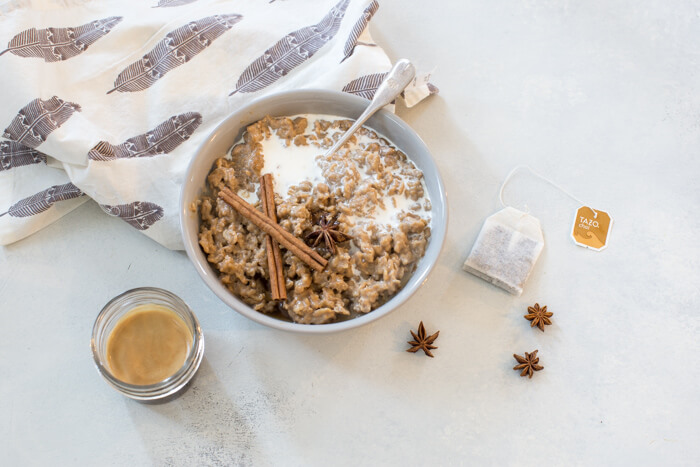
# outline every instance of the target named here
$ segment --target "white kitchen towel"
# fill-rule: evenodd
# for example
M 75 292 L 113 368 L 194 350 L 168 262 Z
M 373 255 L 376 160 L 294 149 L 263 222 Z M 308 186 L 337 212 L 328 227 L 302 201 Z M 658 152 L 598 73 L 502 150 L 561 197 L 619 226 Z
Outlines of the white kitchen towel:
M 392 64 L 382 49 L 372 42 L 366 27 L 379 6 L 376 0 L 13 0 L 0 2 L 0 131 L 5 128 L 0 141 L 0 244 L 8 244 L 34 233 L 92 197 L 108 215 L 117 216 L 168 248 L 182 249 L 178 217 L 179 192 L 186 168 L 198 145 L 222 119 L 251 100 L 278 91 L 299 88 L 319 88 L 341 90 L 370 98 Z M 409 104 L 415 104 L 414 92 L 423 97 L 437 90 L 417 80 Z

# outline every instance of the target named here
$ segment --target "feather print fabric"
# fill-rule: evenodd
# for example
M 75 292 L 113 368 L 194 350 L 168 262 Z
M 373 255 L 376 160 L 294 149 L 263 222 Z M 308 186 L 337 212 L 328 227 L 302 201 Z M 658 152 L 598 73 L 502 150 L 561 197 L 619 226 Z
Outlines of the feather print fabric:
M 377 0 L 124 0 L 105 3 L 98 14 L 95 1 L 13 1 L 10 14 L 0 13 L 0 188 L 0 246 L 15 242 L 54 222 L 90 197 L 108 213 L 121 219 L 169 249 L 183 249 L 179 227 L 179 197 L 186 170 L 198 148 L 208 141 L 217 125 L 242 106 L 284 88 L 300 87 L 338 90 L 360 77 L 388 69 L 390 61 L 380 46 L 364 47 L 366 30 L 377 10 Z M 369 80 L 350 86 L 346 91 L 370 98 L 376 83 Z
M 54 96 L 47 100 L 35 99 L 21 109 L 3 133 L 3 137 L 30 147 L 35 148 L 44 142 L 51 132 L 58 128 L 70 118 L 75 111 L 80 111 L 81 107 L 77 104 L 65 101 Z
M 378 9 L 380 4 L 375 0 L 373 0 L 371 4 L 365 9 L 363 13 L 354 26 L 344 48 L 344 57 L 340 62 L 344 61 L 352 55 L 358 43 L 358 39 L 366 28 L 369 22 Z
M 189 61 L 206 48 L 215 40 L 241 20 L 243 16 L 236 14 L 227 14 L 225 15 L 216 15 L 194 21 L 172 31 L 151 50 L 138 61 L 130 65 L 119 74 L 114 83 L 114 88 L 106 93 L 109 94 L 115 91 L 124 92 L 135 92 L 147 89 L 171 70 Z
M 195 2 L 196 0 L 160 0 L 156 6 L 153 7 L 155 8 L 166 7 L 174 7 L 181 6 Z
M 27 217 L 39 214 L 47 210 L 57 202 L 79 197 L 85 194 L 71 183 L 61 185 L 55 185 L 31 196 L 23 199 L 12 205 L 7 212 L 0 214 L 1 217 L 7 214 L 14 217 Z
M 376 91 L 384 80 L 388 72 L 376 73 L 363 76 L 352 81 L 342 88 L 342 91 L 345 92 L 363 97 L 369 100 L 373 98 Z
M 338 31 L 348 5 L 349 0 L 341 0 L 319 23 L 298 30 L 286 35 L 254 61 L 244 70 L 237 83 L 236 88 L 230 95 L 240 92 L 245 93 L 258 91 L 270 85 L 310 58 L 322 47 L 335 36 Z
M 170 153 L 181 144 L 188 139 L 202 122 L 202 116 L 196 112 L 188 112 L 183 114 L 172 117 L 146 133 L 128 139 L 123 143 L 115 146 L 103 141 L 97 144 L 88 154 L 88 159 L 99 161 L 106 161 L 121 158 L 131 158 L 146 157 Z
M 35 164 L 46 163 L 47 159 L 46 155 L 34 149 L 12 141 L 0 141 L 0 171 L 9 170 L 13 168 Z
M 2 55 L 7 52 L 22 57 L 30 57 L 43 58 L 45 62 L 53 62 L 66 60 L 80 54 L 96 41 L 110 32 L 112 28 L 122 21 L 122 17 L 114 16 L 88 23 L 77 27 L 57 28 L 52 27 L 41 29 L 32 28 L 21 32 L 13 37 L 8 44 L 8 48 L 0 53 Z
M 154 203 L 138 201 L 132 203 L 114 206 L 106 205 L 99 205 L 108 215 L 119 217 L 133 227 L 139 230 L 146 230 L 163 217 L 163 208 Z

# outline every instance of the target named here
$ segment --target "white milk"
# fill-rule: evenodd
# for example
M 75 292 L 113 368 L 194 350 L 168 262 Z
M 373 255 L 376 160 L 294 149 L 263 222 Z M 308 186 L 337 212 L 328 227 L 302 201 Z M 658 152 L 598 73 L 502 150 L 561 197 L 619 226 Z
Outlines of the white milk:
M 262 173 L 269 173 L 273 174 L 275 192 L 281 196 L 285 197 L 290 187 L 306 180 L 316 183 L 324 181 L 321 169 L 315 159 L 326 151 L 312 144 L 298 146 L 292 142 L 287 146 L 285 140 L 279 137 L 273 132 L 269 139 L 262 140 L 262 153 L 264 157 L 264 162 Z
M 295 145 L 292 140 L 288 146 L 286 140 L 279 137 L 273 130 L 270 137 L 261 142 L 264 161 L 262 173 L 269 173 L 273 175 L 275 192 L 283 198 L 287 196 L 290 187 L 304 181 L 308 181 L 314 184 L 326 181 L 316 158 L 325 153 L 326 149 L 320 148 L 311 141 L 306 145 Z M 415 201 L 401 195 L 395 195 L 384 199 L 385 208 L 377 208 L 370 214 L 368 219 L 352 216 L 351 222 L 361 224 L 371 222 L 390 227 L 400 224 L 398 217 L 401 212 L 411 212 L 427 219 L 431 219 L 431 212 L 425 210 L 425 197 Z M 317 114 L 300 114 L 289 118 L 304 117 L 308 120 L 307 133 L 312 133 L 314 126 L 314 122 L 319 119 L 323 119 L 331 121 L 344 118 L 340 117 Z M 357 143 L 349 143 L 351 149 L 378 142 L 367 135 L 356 134 Z M 258 201 L 255 193 L 241 192 L 246 195 L 246 200 L 250 202 Z M 375 177 L 358 168 L 363 178 L 375 178 Z M 421 206 L 419 210 L 413 211 L 408 208 L 417 202 Z M 329 130 L 330 137 L 340 130 Z M 425 193 L 427 193 L 424 181 L 421 181 Z M 381 138 L 381 134 L 376 135 Z

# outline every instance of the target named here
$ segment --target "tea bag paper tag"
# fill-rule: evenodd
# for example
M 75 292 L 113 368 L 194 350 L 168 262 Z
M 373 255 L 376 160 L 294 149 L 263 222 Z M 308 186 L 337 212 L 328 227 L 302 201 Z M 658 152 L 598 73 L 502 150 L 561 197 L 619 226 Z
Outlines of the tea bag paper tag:
M 610 216 L 606 211 L 596 210 L 586 206 L 582 206 L 577 211 L 575 216 L 571 235 L 574 241 L 577 245 L 595 250 L 600 251 L 606 248 L 609 234 L 612 224 L 612 220 Z
M 467 259 L 463 265 L 463 269 L 515 295 L 520 295 L 523 290 L 523 286 L 538 258 L 544 245 L 544 240 L 540 224 L 537 218 L 511 207 L 506 207 L 486 219 Z

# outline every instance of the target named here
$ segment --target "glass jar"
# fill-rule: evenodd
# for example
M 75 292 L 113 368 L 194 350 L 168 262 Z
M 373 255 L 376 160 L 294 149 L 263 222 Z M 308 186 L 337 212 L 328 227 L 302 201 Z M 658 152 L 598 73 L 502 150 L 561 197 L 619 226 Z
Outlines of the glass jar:
M 198 369 L 203 357 L 204 349 L 204 338 L 197 318 L 184 301 L 170 292 L 159 288 L 144 287 L 129 290 L 117 296 L 107 303 L 98 315 L 93 328 L 91 346 L 95 363 L 99 372 L 110 385 L 126 396 L 136 400 L 149 401 L 160 399 L 176 394 L 190 381 Z M 117 378 L 111 373 L 107 358 L 107 341 L 112 331 L 119 320 L 135 307 L 149 304 L 160 305 L 169 308 L 179 316 L 186 325 L 192 337 L 189 351 L 181 368 L 171 376 L 157 383 L 146 385 L 136 385 L 127 383 Z

